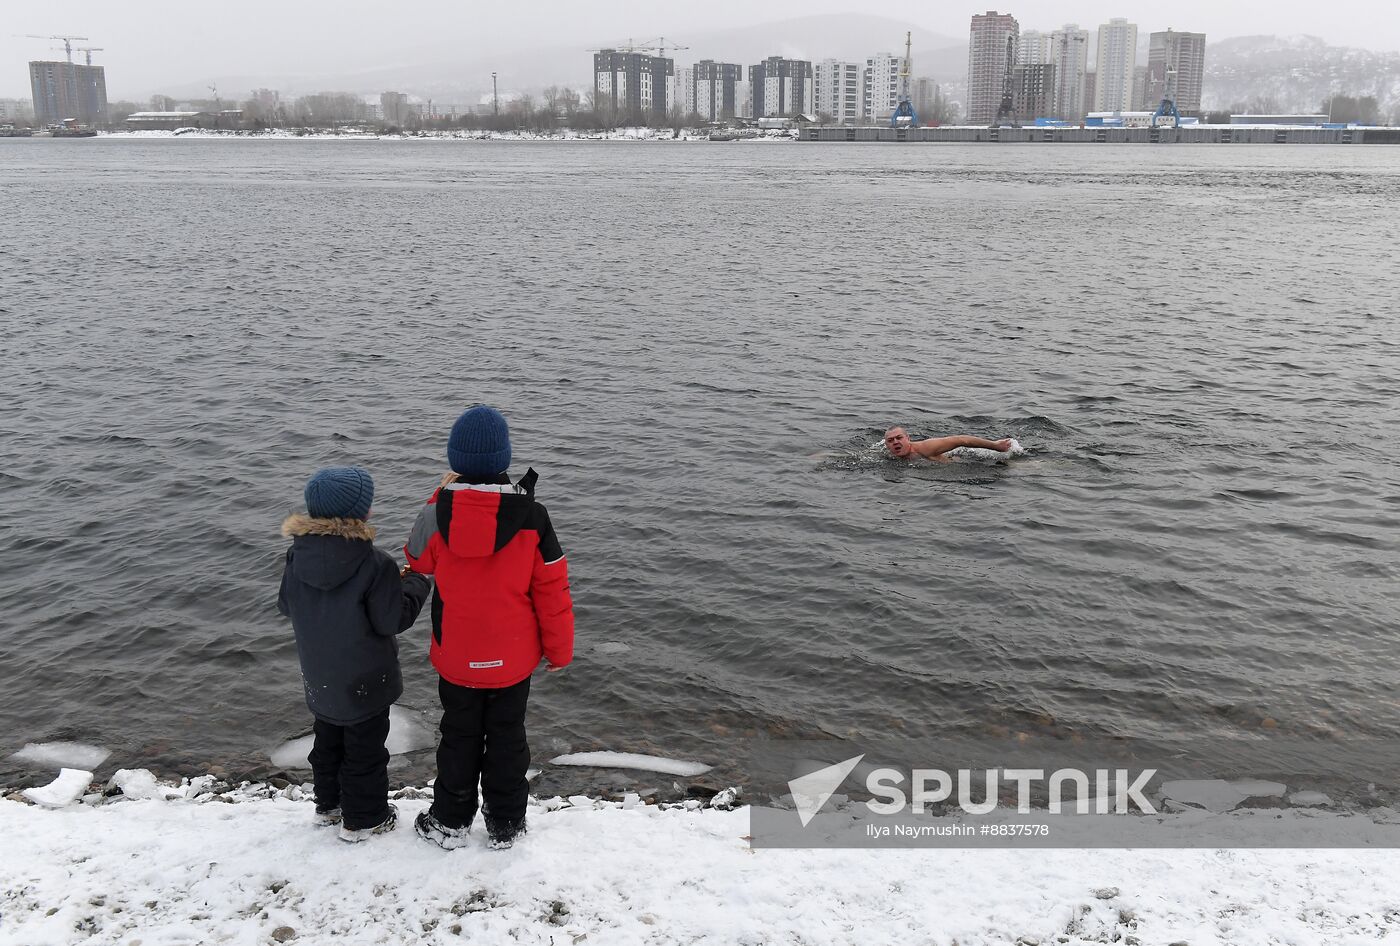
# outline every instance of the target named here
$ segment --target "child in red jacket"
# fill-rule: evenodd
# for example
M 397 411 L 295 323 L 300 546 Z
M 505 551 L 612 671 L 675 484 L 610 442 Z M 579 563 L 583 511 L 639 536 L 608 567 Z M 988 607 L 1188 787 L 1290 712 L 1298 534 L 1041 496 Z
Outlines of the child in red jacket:
M 524 829 L 528 790 L 526 774 L 530 759 L 524 722 L 531 675 L 544 657 L 553 672 L 572 661 L 574 621 L 565 559 L 544 506 L 533 499 L 533 469 L 515 486 L 506 474 L 512 456 L 507 423 L 498 410 L 479 404 L 464 412 L 452 427 L 447 453 L 452 472 L 421 512 L 404 551 L 412 571 L 436 576 L 432 605 L 433 637 L 429 655 L 440 676 L 439 691 L 443 709 L 433 805 L 414 822 L 418 835 L 447 849 L 463 846 L 476 813 L 479 780 L 483 815 L 491 848 L 509 847 Z

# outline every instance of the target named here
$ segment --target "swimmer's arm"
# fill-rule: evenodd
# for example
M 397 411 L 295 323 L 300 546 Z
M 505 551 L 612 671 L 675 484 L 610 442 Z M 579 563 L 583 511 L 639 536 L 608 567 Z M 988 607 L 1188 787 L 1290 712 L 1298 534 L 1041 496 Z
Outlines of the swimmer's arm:
M 970 436 L 950 436 L 952 437 L 935 438 L 916 442 L 912 444 L 914 450 L 925 458 L 934 459 L 952 450 L 960 448 L 981 448 L 1000 452 L 1009 449 L 1009 441 L 992 441 Z

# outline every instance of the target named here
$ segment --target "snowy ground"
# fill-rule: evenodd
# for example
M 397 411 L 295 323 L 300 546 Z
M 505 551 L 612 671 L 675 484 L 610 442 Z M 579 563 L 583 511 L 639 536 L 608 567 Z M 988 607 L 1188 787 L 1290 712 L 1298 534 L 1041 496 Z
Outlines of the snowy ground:
M 411 789 L 398 802 L 401 823 L 393 834 L 354 846 L 311 824 L 312 804 L 295 787 L 200 795 L 188 788 L 175 800 L 111 800 L 50 810 L 0 798 L 0 944 L 264 944 L 277 942 L 359 944 L 822 944 L 1123 944 L 1129 946 L 1371 943 L 1400 933 L 1400 858 L 1388 851 L 754 851 L 747 845 L 748 811 L 665 809 L 576 799 L 532 805 L 529 834 L 511 851 L 488 851 L 482 843 L 447 853 L 417 839 L 410 822 L 428 802 Z

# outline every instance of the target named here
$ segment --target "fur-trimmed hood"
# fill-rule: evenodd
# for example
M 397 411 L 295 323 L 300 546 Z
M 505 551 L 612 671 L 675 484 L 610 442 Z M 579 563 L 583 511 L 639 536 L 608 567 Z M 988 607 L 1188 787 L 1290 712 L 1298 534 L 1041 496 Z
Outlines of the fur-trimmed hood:
M 292 539 L 292 545 L 288 553 L 288 565 L 295 577 L 308 585 L 324 590 L 335 589 L 346 583 L 362 568 L 370 566 L 375 551 L 373 541 L 375 530 L 364 519 L 318 518 L 303 514 L 295 514 L 284 520 L 282 534 Z
M 312 535 L 335 536 L 347 539 L 373 541 L 376 535 L 376 529 L 364 520 L 358 519 L 328 518 L 317 518 L 304 513 L 296 513 L 287 517 L 281 527 L 281 534 L 287 538 Z

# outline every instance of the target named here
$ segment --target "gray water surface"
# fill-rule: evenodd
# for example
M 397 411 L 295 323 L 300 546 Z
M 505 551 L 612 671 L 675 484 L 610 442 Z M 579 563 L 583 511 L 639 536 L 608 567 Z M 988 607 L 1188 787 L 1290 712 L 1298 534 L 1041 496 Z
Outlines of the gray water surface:
M 33 741 L 78 740 L 113 748 L 112 766 L 267 773 L 266 748 L 308 730 L 291 630 L 274 608 L 284 545 L 277 528 L 317 466 L 358 462 L 373 470 L 381 544 L 396 550 L 445 465 L 445 433 L 460 410 L 477 400 L 497 404 L 512 421 L 516 475 L 533 465 L 569 560 L 578 618 L 578 659 L 568 672 L 535 679 L 529 727 L 537 761 L 569 748 L 654 752 L 716 763 L 718 780 L 741 780 L 744 748 L 757 738 L 939 733 L 1008 741 L 1021 734 L 1223 739 L 1256 735 L 1399 738 L 1400 492 L 1392 446 L 1400 420 L 1399 148 L 1005 147 L 128 140 L 0 140 L 0 308 L 6 347 L 0 384 L 0 758 Z M 893 422 L 919 433 L 1018 437 L 1031 452 L 1008 466 L 896 464 L 869 448 Z M 431 721 L 436 698 L 427 613 L 402 639 L 407 704 Z M 432 774 L 430 750 L 396 771 L 406 781 Z M 0 779 L 34 772 L 0 759 Z M 586 773 L 545 775 L 566 788 Z

